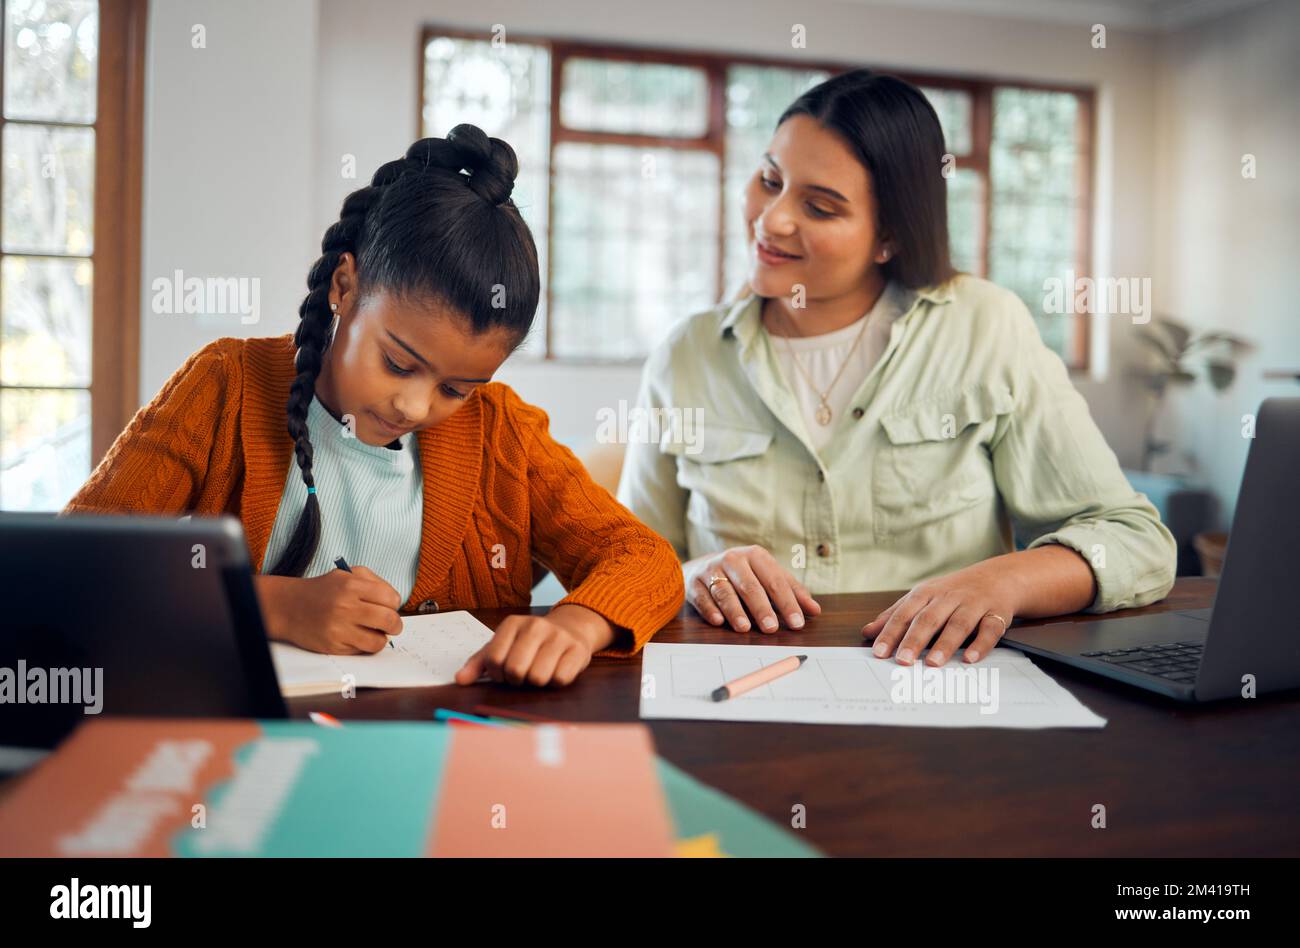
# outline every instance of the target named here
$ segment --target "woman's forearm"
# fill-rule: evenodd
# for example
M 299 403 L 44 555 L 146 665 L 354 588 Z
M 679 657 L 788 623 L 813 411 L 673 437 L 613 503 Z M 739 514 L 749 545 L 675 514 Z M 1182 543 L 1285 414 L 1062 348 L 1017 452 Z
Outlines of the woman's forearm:
M 1028 618 L 1052 616 L 1078 612 L 1092 604 L 1097 592 L 1095 576 L 1089 564 L 1079 553 L 1064 545 L 1049 543 L 1042 546 L 997 557 L 985 562 L 992 564 L 1002 561 L 1004 567 L 1013 567 L 1010 571 L 1016 581 L 1019 605 L 1017 616 Z

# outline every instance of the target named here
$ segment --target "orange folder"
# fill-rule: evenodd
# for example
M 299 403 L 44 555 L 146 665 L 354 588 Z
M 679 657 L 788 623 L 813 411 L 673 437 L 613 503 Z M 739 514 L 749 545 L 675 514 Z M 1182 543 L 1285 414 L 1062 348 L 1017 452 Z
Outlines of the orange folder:
M 491 856 L 664 857 L 675 855 L 674 834 L 655 767 L 652 741 L 644 725 L 543 725 L 526 728 L 459 728 L 451 745 L 428 854 L 435 856 L 487 857 Z

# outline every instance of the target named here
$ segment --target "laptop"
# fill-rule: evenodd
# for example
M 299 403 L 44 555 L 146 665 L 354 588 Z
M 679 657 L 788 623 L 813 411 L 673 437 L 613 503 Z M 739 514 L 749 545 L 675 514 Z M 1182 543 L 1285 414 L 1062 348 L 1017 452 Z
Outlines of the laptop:
M 18 769 L 50 750 L 80 722 L 107 715 L 194 717 L 285 718 L 286 708 L 279 689 L 253 584 L 241 522 L 229 515 L 217 518 L 3 513 L 0 517 L 0 744 L 0 769 Z
M 1300 625 L 1295 608 L 1295 585 L 1300 579 L 1300 491 L 1296 487 L 1300 463 L 1300 398 L 1270 398 L 1262 402 L 1248 455 L 1220 580 L 1212 608 L 1011 628 L 1000 643 L 1035 656 L 1047 658 L 1184 701 L 1199 702 L 1242 696 L 1249 675 L 1257 694 L 1300 687 Z

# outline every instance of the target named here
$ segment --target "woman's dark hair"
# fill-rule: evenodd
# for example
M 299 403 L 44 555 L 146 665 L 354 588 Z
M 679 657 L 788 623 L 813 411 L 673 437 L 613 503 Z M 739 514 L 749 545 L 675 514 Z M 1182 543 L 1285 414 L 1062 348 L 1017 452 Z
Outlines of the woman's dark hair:
M 946 179 L 942 175 L 945 147 L 941 125 L 933 107 L 919 89 L 902 79 L 861 69 L 835 76 L 804 93 L 779 117 L 778 126 L 795 115 L 807 115 L 843 137 L 872 177 L 878 213 L 877 229 L 892 240 L 894 251 L 882 268 L 886 276 L 910 288 L 941 284 L 954 275 L 949 246 Z
M 510 198 L 519 164 L 511 146 L 470 124 L 454 127 L 445 139 L 427 138 L 415 142 L 402 158 L 383 164 L 368 185 L 346 196 L 338 220 L 326 231 L 321 244 L 322 254 L 310 270 L 295 337 L 295 375 L 287 405 L 288 431 L 294 441 L 296 460 L 309 493 L 290 542 L 270 573 L 285 576 L 302 576 L 314 555 L 320 536 L 320 509 L 315 492 L 307 418 L 334 318 L 328 298 L 333 275 L 345 251 L 356 258 L 358 296 L 382 289 L 402 299 L 437 302 L 466 317 L 473 333 L 505 328 L 520 344 L 531 327 L 541 291 L 538 258 L 532 235 Z

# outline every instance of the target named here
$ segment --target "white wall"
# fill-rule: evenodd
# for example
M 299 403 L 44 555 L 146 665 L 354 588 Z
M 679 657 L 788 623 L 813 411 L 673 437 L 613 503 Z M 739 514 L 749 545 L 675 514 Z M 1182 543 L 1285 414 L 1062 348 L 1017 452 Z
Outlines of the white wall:
M 1157 165 L 1156 295 L 1164 310 L 1200 329 L 1227 329 L 1252 339 L 1259 348 L 1241 364 L 1237 384 L 1220 396 L 1203 384 L 1173 396 L 1162 430 L 1195 456 L 1202 475 L 1225 503 L 1225 523 L 1234 503 L 1249 442 L 1242 437 L 1242 415 L 1255 412 L 1264 397 L 1300 395 L 1296 382 L 1263 380 L 1262 373 L 1273 368 L 1300 371 L 1300 311 L 1295 302 L 1296 255 L 1300 250 L 1300 178 L 1296 174 L 1300 150 L 1300 3 L 1275 0 L 1173 34 L 1162 42 Z M 1256 156 L 1256 178 L 1242 178 L 1242 155 Z
M 271 4 L 245 0 L 168 0 L 150 5 L 146 67 L 140 397 L 143 405 L 190 353 L 219 336 L 277 335 L 291 329 L 305 288 L 307 258 L 314 237 L 313 193 L 307 159 L 315 146 L 317 0 L 279 0 Z M 153 312 L 154 279 L 172 279 L 177 268 L 187 277 L 233 277 L 259 281 L 261 323 L 246 326 L 239 315 L 200 317 Z M 195 25 L 204 27 L 206 48 L 192 47 Z

